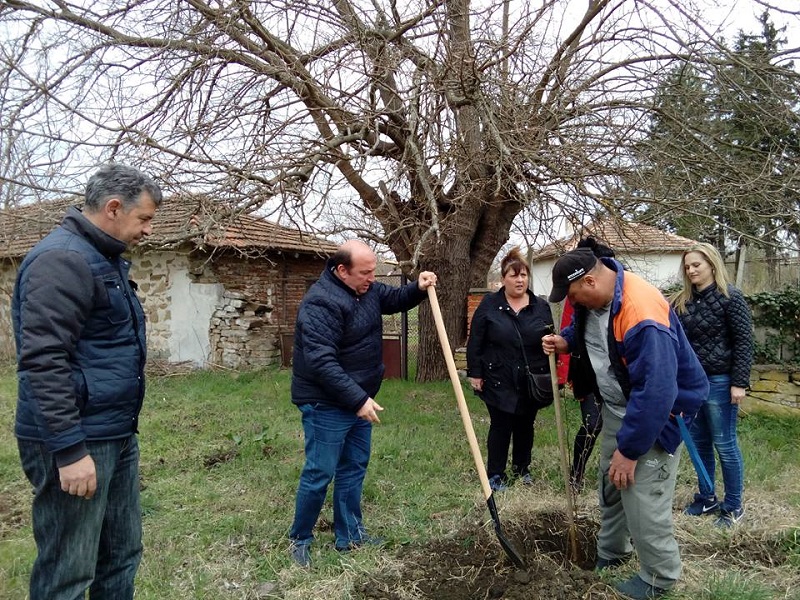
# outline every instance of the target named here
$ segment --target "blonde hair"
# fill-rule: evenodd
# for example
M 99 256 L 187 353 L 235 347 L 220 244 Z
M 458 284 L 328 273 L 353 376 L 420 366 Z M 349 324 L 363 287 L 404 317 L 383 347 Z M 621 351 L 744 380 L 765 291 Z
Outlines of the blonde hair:
M 528 263 L 523 257 L 519 247 L 513 247 L 501 261 L 501 276 L 505 277 L 511 270 L 515 276 L 524 269 L 526 274 L 530 275 L 530 269 Z
M 678 314 L 682 314 L 686 312 L 686 303 L 692 298 L 693 287 L 686 272 L 685 263 L 685 257 L 690 253 L 695 252 L 701 254 L 706 262 L 711 266 L 713 278 L 718 290 L 725 296 L 729 298 L 729 281 L 723 260 L 717 249 L 713 246 L 707 243 L 697 243 L 686 249 L 683 253 L 681 258 L 680 275 L 682 279 L 682 289 L 677 292 L 670 297 L 670 301 Z

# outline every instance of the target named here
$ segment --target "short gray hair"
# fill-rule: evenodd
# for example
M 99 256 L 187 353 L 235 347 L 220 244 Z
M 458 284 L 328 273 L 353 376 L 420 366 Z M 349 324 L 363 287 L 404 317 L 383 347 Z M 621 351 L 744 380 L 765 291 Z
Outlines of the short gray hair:
M 141 195 L 145 192 L 151 197 L 156 207 L 160 206 L 162 199 L 162 193 L 159 187 L 150 177 L 133 167 L 112 163 L 102 167 L 92 175 L 87 184 L 85 195 L 85 209 L 93 213 L 99 211 L 109 199 L 116 198 L 121 201 L 124 210 L 129 210 L 138 204 Z

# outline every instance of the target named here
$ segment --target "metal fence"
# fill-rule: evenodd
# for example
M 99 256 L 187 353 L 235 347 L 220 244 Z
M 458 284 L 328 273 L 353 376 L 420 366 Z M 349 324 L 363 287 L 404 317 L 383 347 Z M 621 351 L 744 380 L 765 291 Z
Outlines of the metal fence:
M 386 367 L 386 377 L 393 378 L 414 379 L 416 372 L 418 353 L 418 309 L 415 308 L 407 312 L 383 316 L 383 352 L 384 363 Z M 380 275 L 375 278 L 386 285 L 397 286 L 405 285 L 408 281 L 404 274 L 395 275 Z

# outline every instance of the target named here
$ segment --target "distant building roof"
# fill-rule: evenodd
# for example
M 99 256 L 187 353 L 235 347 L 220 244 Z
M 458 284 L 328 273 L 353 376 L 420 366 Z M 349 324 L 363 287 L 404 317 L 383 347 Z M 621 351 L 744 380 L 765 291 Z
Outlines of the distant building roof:
M 688 247 L 696 243 L 694 240 L 663 231 L 653 226 L 614 219 L 608 218 L 595 221 L 577 230 L 571 235 L 555 241 L 532 253 L 531 260 L 535 262 L 559 256 L 565 252 L 574 249 L 581 238 L 592 236 L 618 253 L 634 253 L 641 254 L 682 252 Z
M 331 255 L 338 245 L 300 229 L 278 225 L 254 214 L 238 214 L 221 204 L 212 201 L 205 197 L 185 195 L 165 198 L 153 221 L 153 234 L 140 246 L 144 249 L 163 247 L 172 247 L 191 242 L 195 247 L 230 248 L 243 252 L 271 250 Z M 72 198 L 46 203 L 39 203 L 0 211 L 0 258 L 22 257 L 61 221 L 68 206 L 83 204 L 81 199 Z

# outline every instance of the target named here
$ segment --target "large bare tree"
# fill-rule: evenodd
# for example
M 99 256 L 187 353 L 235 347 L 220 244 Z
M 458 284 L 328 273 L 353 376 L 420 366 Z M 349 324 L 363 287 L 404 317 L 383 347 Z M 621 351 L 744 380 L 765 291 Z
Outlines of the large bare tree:
M 284 221 L 324 223 L 340 231 L 348 228 L 387 246 L 408 270 L 436 270 L 445 321 L 454 344 L 463 340 L 468 287 L 481 284 L 516 217 L 525 210 L 541 233 L 553 233 L 556 218 L 577 222 L 604 205 L 604 193 L 629 166 L 628 148 L 646 133 L 657 77 L 679 61 L 690 61 L 713 41 L 714 32 L 703 29 L 691 0 L 590 0 L 576 13 L 573 2 L 550 0 L 535 3 L 500 0 L 318 0 L 231 0 L 0 1 L 0 122 L 4 136 L 0 161 L 4 201 L 18 199 L 22 189 L 59 193 L 76 190 L 87 169 L 110 157 L 133 162 L 159 174 L 169 187 L 205 192 L 242 210 L 260 207 Z M 422 310 L 419 376 L 424 380 L 445 375 L 429 312 Z

